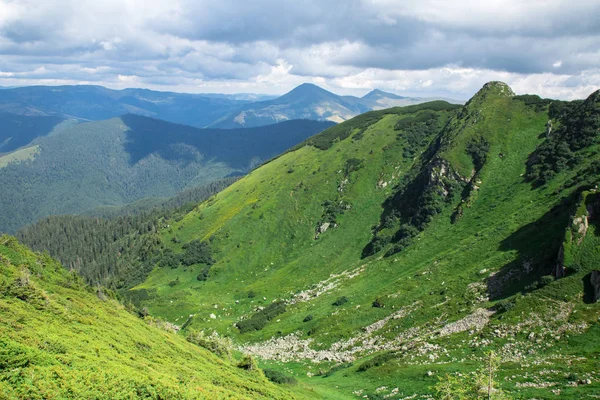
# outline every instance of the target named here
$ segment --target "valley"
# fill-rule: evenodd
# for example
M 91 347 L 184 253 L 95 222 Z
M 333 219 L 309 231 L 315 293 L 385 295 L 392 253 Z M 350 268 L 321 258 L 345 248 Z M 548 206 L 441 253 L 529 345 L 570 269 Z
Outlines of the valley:
M 440 101 L 368 112 L 310 137 L 204 201 L 170 219 L 160 216 L 150 232 L 157 245 L 146 253 L 151 266 L 138 282 L 110 286 L 125 303 L 141 314 L 164 319 L 180 329 L 179 335 L 202 331 L 204 347 L 215 349 L 216 337 L 229 338 L 232 351 L 251 355 L 261 367 L 295 379 L 295 390 L 322 398 L 453 398 L 450 393 L 471 390 L 464 398 L 477 398 L 482 380 L 492 379 L 495 398 L 563 398 L 592 397 L 600 390 L 598 333 L 600 312 L 593 279 L 598 267 L 597 196 L 600 113 L 600 92 L 596 91 L 583 101 L 555 101 L 532 95 L 517 96 L 505 83 L 489 82 L 464 107 Z M 36 226 L 19 235 L 24 244 L 33 244 Z M 57 233 L 56 243 L 72 241 L 74 235 Z M 141 232 L 131 243 L 132 247 L 151 236 Z M 100 283 L 92 275 L 87 282 Z

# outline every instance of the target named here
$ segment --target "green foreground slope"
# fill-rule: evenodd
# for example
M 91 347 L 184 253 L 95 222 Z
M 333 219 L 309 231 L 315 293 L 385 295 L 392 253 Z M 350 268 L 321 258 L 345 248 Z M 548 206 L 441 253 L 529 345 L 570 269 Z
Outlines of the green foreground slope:
M 585 238 L 567 248 L 571 264 L 558 266 L 566 235 L 583 191 L 592 188 L 598 180 L 599 137 L 598 91 L 585 102 L 555 102 L 534 96 L 515 96 L 507 85 L 494 82 L 486 85 L 469 103 L 459 108 L 440 102 L 368 113 L 330 129 L 254 171 L 161 232 L 163 244 L 178 254 L 194 239 L 208 242 L 215 264 L 156 268 L 145 282 L 130 291 L 129 299 L 174 323 L 224 334 L 274 368 L 290 372 L 320 389 L 322 397 L 428 398 L 440 376 L 472 372 L 486 360 L 486 352 L 492 350 L 501 357 L 496 382 L 513 398 L 574 398 L 599 392 L 600 306 L 586 300 L 584 293 L 591 272 L 600 261 L 596 214 L 588 212 Z M 583 144 L 569 138 L 569 134 L 594 136 Z M 545 173 L 543 184 L 536 180 L 540 170 Z M 551 137 L 547 135 L 549 119 L 553 125 Z M 557 275 L 557 268 L 570 272 Z
M 122 305 L 108 295 L 85 286 L 77 275 L 68 272 L 59 264 L 47 256 L 32 253 L 11 237 L 1 236 L 0 241 L 0 399 L 64 399 L 68 398 L 109 399 L 140 398 L 173 399 L 204 398 L 208 399 L 305 398 L 268 382 L 260 370 L 246 371 L 188 342 L 168 329 L 169 325 L 153 319 L 143 321 L 127 312 Z

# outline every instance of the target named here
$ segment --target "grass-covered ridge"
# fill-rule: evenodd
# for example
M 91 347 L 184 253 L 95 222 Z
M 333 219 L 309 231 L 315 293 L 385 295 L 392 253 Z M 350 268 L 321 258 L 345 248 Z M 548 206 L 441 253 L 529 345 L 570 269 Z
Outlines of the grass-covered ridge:
M 220 358 L 188 342 L 182 337 L 157 327 L 166 325 L 148 318 L 144 321 L 128 312 L 108 293 L 84 285 L 78 276 L 68 272 L 58 263 L 45 255 L 34 254 L 11 237 L 0 236 L 0 397 L 4 399 L 33 399 L 72 398 L 117 399 L 121 398 L 208 399 L 304 398 L 301 387 L 294 389 L 301 394 L 293 393 L 268 381 L 260 370 L 248 371 L 237 367 L 234 361 Z

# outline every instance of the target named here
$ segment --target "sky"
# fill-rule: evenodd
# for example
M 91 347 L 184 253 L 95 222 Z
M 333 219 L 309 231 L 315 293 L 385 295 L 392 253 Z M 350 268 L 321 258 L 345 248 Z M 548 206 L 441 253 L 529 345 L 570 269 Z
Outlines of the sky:
M 600 88 L 600 0 L 488 0 L 484 1 L 406 0 L 121 0 L 0 0 L 0 86 L 95 84 L 117 89 L 135 87 L 178 92 L 247 93 L 281 94 L 304 82 L 313 83 L 339 94 L 363 95 L 374 88 L 405 95 L 469 98 L 488 80 L 506 81 L 516 93 L 534 93 L 545 97 L 567 99 L 583 98 Z

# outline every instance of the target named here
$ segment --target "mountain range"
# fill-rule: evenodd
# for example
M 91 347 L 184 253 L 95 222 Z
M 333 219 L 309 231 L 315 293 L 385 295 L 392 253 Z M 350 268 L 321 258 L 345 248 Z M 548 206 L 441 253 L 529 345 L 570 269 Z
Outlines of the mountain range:
M 126 114 L 134 114 L 161 119 L 166 121 L 198 127 L 232 128 L 261 126 L 294 119 L 329 120 L 335 122 L 340 122 L 366 111 L 383 107 L 413 104 L 430 100 L 418 98 L 406 98 L 379 91 L 361 98 L 350 96 L 339 96 L 311 84 L 303 84 L 280 97 L 246 94 L 234 95 L 212 94 L 192 94 L 154 91 L 143 89 L 112 90 L 99 86 L 36 86 L 16 88 L 10 88 L 0 91 L 0 112 L 29 116 L 51 116 L 66 119 L 76 119 L 87 121 L 110 119 Z
M 159 318 L 177 326 L 185 337 L 203 332 L 196 342 L 218 355 L 231 346 L 245 354 L 237 359 L 256 360 L 283 389 L 313 398 L 347 399 L 360 398 L 495 398 L 582 398 L 595 396 L 600 389 L 600 323 L 600 252 L 600 195 L 597 191 L 600 168 L 600 90 L 583 100 L 568 102 L 515 94 L 504 82 L 489 82 L 463 106 L 440 101 L 368 112 L 314 135 L 251 172 L 216 195 L 178 216 L 159 217 L 143 229 L 108 227 L 101 243 L 116 243 L 105 251 L 144 261 L 146 267 L 130 281 L 131 270 L 113 270 L 101 260 L 76 266 L 94 287 L 110 286 L 143 318 Z M 94 249 L 80 238 L 95 236 L 93 224 L 52 218 L 18 233 L 24 243 L 59 256 L 68 266 L 81 253 L 94 259 Z M 0 308 L 1 321 L 10 320 L 10 308 Z M 17 336 L 11 340 L 31 346 L 27 335 Z M 185 380 L 172 390 L 182 394 L 188 387 Z M 33 299 L 26 315 L 37 316 Z M 225 346 L 217 338 L 227 338 L 234 344 Z M 18 382 L 19 391 L 32 387 Z M 55 341 L 67 347 L 65 338 Z
M 305 83 L 297 87 L 288 93 L 275 99 L 243 105 L 225 117 L 214 122 L 211 126 L 226 128 L 259 126 L 291 119 L 329 120 L 337 123 L 342 122 L 357 115 L 368 111 L 396 106 L 402 106 L 421 103 L 435 99 L 403 97 L 378 90 L 372 91 L 361 98 L 353 96 L 339 96 L 312 84 Z

